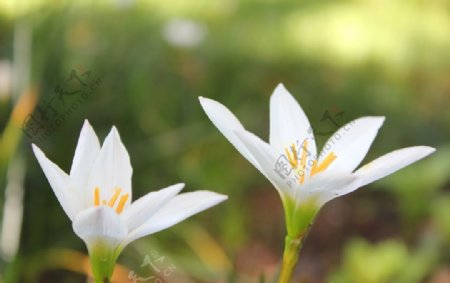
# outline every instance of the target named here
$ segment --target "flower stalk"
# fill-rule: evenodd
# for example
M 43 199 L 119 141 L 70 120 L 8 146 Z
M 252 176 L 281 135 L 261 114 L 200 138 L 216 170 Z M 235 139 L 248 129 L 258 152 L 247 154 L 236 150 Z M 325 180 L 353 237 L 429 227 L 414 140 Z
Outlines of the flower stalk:
M 299 258 L 299 254 L 303 241 L 305 234 L 301 234 L 299 237 L 293 238 L 287 235 L 285 239 L 285 244 L 281 269 L 279 278 L 278 283 L 287 283 L 291 282 L 292 277 Z
M 88 247 L 91 264 L 93 275 L 96 283 L 110 283 L 111 279 L 114 269 L 117 258 L 120 252 L 116 252 L 115 250 L 110 248 L 106 245 L 100 243 L 89 249 Z

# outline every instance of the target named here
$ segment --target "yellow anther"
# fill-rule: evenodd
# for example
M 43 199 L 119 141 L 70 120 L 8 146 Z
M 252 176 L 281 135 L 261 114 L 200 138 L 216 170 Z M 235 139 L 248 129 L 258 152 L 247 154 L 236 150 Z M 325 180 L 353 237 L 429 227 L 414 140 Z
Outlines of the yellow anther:
M 303 149 L 301 160 L 301 165 L 303 168 L 306 164 L 307 151 L 308 145 L 308 143 L 305 139 L 305 142 L 303 144 L 302 150 Z
M 100 189 L 99 187 L 95 187 L 94 194 L 94 206 L 104 205 L 108 205 L 109 207 L 113 208 L 117 202 L 122 190 L 121 188 L 116 188 L 108 203 L 106 200 L 100 200 Z M 117 206 L 116 211 L 119 215 L 122 212 L 125 206 L 127 199 L 128 201 L 129 194 L 122 195 Z
M 94 191 L 94 206 L 99 206 L 100 204 L 100 190 L 97 186 Z
M 126 194 L 122 196 L 116 209 L 116 211 L 119 215 L 121 213 L 124 208 L 126 202 L 129 196 L 129 194 Z
M 301 170 L 300 179 L 300 183 L 303 184 L 305 179 L 305 172 L 307 157 L 307 150 L 308 144 L 306 139 L 303 144 L 302 150 L 302 154 L 300 162 L 300 167 L 299 169 Z
M 299 183 L 302 184 L 305 182 L 307 168 L 308 170 L 310 166 L 310 170 L 309 177 L 311 177 L 327 169 L 331 164 L 337 157 L 333 152 L 329 153 L 320 164 L 317 160 L 309 160 L 313 162 L 311 163 L 307 161 L 308 153 L 308 142 L 306 138 L 301 147 L 302 148 L 297 149 L 295 143 L 290 147 L 285 147 L 285 154 L 291 166 L 299 176 Z M 300 159 L 298 154 L 302 149 Z
M 298 165 L 298 155 L 295 144 L 293 143 L 291 147 L 291 150 L 293 154 L 292 156 L 292 160 L 293 160 L 296 168 Z
M 317 169 L 317 173 L 326 170 L 329 166 L 337 157 L 332 151 L 330 154 L 328 154 L 326 158 L 318 165 Z
M 120 188 L 116 188 L 113 195 L 112 196 L 108 204 L 108 206 L 113 207 L 117 199 L 121 192 L 121 189 Z
M 313 164 L 310 172 L 310 177 L 314 176 L 317 172 L 317 160 L 313 160 Z
M 296 153 L 295 149 L 295 145 L 293 145 L 291 149 L 293 152 L 294 153 L 292 157 L 291 155 L 291 151 L 290 153 L 289 148 L 285 148 L 285 153 L 288 160 L 291 165 L 292 168 L 296 168 L 298 162 Z

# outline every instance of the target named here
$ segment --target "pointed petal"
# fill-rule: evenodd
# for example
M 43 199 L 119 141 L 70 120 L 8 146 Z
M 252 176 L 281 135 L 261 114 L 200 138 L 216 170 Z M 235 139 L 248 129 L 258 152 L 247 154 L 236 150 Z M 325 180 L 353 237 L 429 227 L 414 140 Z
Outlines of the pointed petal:
M 301 107 L 291 94 L 286 89 L 282 84 L 279 84 L 272 95 L 270 101 L 270 145 L 280 153 L 284 153 L 285 148 L 289 147 L 293 144 L 300 145 L 307 140 L 309 153 L 308 157 L 308 161 L 316 156 L 317 151 L 312 129 L 308 119 Z
M 151 192 L 135 201 L 121 214 L 122 219 L 126 222 L 129 231 L 131 231 L 145 222 L 152 217 L 155 212 L 156 212 L 171 199 L 180 192 L 183 188 L 185 184 L 176 184 L 160 190 L 155 192 Z
M 326 174 L 321 174 L 315 176 L 311 179 L 302 187 L 298 191 L 296 198 L 298 207 L 299 206 L 306 202 L 313 201 L 320 207 L 335 198 L 344 195 L 343 190 L 353 185 L 357 181 L 357 177 L 351 174 L 332 174 L 334 175 Z
M 131 193 L 131 185 L 132 169 L 129 156 L 127 151 L 121 140 L 117 130 L 114 126 L 106 138 L 92 169 L 86 192 L 85 207 L 92 206 L 93 202 L 94 191 L 97 186 L 100 190 L 100 200 L 107 200 L 111 198 L 117 188 L 121 188 L 121 194 L 129 194 L 125 205 L 129 205 L 132 196 Z
M 436 150 L 434 148 L 426 146 L 417 146 L 413 147 L 409 147 L 394 151 L 382 156 L 360 168 L 353 174 L 360 179 L 358 186 L 362 186 L 366 185 L 395 172 L 427 156 L 434 152 Z
M 158 211 L 146 222 L 144 224 L 132 231 L 122 244 L 122 246 L 126 246 L 129 243 L 137 239 L 157 232 L 167 228 L 176 224 L 195 214 L 207 209 L 224 201 L 229 197 L 220 194 L 208 191 L 197 191 L 195 192 L 185 193 L 177 196 L 172 199 Z
M 340 173 L 351 173 L 359 165 L 366 155 L 381 126 L 384 121 L 385 117 L 364 117 L 352 121 L 339 129 L 336 133 L 334 133 L 326 143 L 319 157 L 319 164 L 331 153 L 335 154 L 336 158 L 326 170 L 327 172 Z
M 45 155 L 36 145 L 32 144 L 33 151 L 53 190 L 57 198 L 65 212 L 72 221 L 78 209 L 77 205 L 79 201 L 76 196 L 71 185 L 70 177 L 64 172 L 55 164 L 48 159 Z
M 352 184 L 356 178 L 350 174 L 344 175 L 334 175 L 332 176 L 325 174 L 317 175 L 310 179 L 302 186 L 298 188 L 295 203 L 295 207 L 290 209 L 286 216 L 286 220 L 288 232 L 291 235 L 298 235 L 305 232 L 311 224 L 323 205 L 329 201 L 339 196 L 340 196 L 338 190 L 344 187 L 346 187 Z
M 81 131 L 75 153 L 70 173 L 70 175 L 74 183 L 76 189 L 84 193 L 85 189 L 87 185 L 89 175 L 91 171 L 95 160 L 100 150 L 100 144 L 98 138 L 95 133 L 92 127 L 86 119 Z
M 73 230 L 86 244 L 90 248 L 93 243 L 102 242 L 111 247 L 117 247 L 123 239 L 125 239 L 128 233 L 128 230 L 126 225 L 116 212 L 111 208 L 107 206 L 99 206 L 95 207 L 92 207 L 81 212 L 77 215 L 73 223 Z
M 199 97 L 200 103 L 204 110 L 207 115 L 212 122 L 218 129 L 229 141 L 246 159 L 256 167 L 261 168 L 256 159 L 254 159 L 253 155 L 248 152 L 247 148 L 243 145 L 241 141 L 236 135 L 234 131 L 239 130 L 245 130 L 243 126 L 230 110 L 220 103 L 211 99 Z
M 284 174 L 279 170 L 278 165 L 281 163 L 287 164 L 282 155 L 277 155 L 277 154 L 272 147 L 250 132 L 243 130 L 235 131 L 236 136 L 241 140 L 242 144 L 246 147 L 248 151 L 258 162 L 260 166 L 256 168 L 273 184 L 280 194 L 281 198 L 287 195 L 293 196 L 293 190 L 288 186 L 289 178 L 296 172 L 292 172 Z

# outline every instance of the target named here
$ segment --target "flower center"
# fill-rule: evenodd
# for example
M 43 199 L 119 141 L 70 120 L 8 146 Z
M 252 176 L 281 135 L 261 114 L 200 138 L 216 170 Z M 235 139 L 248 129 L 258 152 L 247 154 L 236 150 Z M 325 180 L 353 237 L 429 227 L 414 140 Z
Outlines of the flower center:
M 100 201 L 100 188 L 96 187 L 94 191 L 94 206 L 105 205 L 110 206 L 108 207 L 114 208 L 115 204 L 116 204 L 117 200 L 121 194 L 122 189 L 121 188 L 117 188 L 115 189 L 113 194 L 108 202 L 105 200 Z M 129 196 L 128 192 L 127 194 L 122 195 L 115 210 L 119 215 L 123 210 L 126 202 Z
M 310 177 L 327 169 L 330 165 L 337 157 L 334 152 L 330 152 L 320 164 L 318 163 L 317 158 L 313 160 L 312 164 L 307 164 L 307 157 L 309 153 L 308 150 L 308 142 L 306 139 L 298 150 L 294 143 L 289 147 L 285 147 L 285 153 L 288 160 L 292 168 L 298 173 L 299 177 L 299 183 L 303 184 L 305 180 L 306 171 L 308 165 L 310 168 Z M 301 155 L 299 154 L 301 150 Z

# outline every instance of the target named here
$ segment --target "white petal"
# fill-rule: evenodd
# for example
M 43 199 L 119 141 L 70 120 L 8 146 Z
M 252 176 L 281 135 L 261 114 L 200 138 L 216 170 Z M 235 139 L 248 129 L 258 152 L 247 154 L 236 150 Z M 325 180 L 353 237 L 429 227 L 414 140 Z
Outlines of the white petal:
M 357 177 L 350 174 L 342 174 L 336 175 L 324 174 L 320 174 L 315 176 L 311 179 L 306 182 L 305 185 L 298 189 L 298 194 L 297 192 L 296 199 L 297 205 L 302 205 L 302 203 L 314 200 L 319 207 L 322 206 L 329 201 L 344 194 L 343 191 L 350 186 L 352 186 L 357 181 Z
M 114 247 L 118 246 L 123 239 L 125 239 L 128 233 L 128 230 L 126 225 L 116 212 L 111 208 L 107 206 L 100 206 L 96 207 L 92 207 L 81 212 L 77 215 L 73 223 L 73 230 L 86 244 L 90 248 L 91 244 L 100 241 Z
M 132 169 L 129 156 L 127 151 L 121 140 L 117 130 L 114 126 L 106 138 L 106 139 L 96 159 L 91 173 L 86 192 L 85 207 L 92 206 L 94 197 L 94 191 L 97 186 L 100 190 L 100 200 L 109 200 L 114 193 L 115 189 L 119 188 L 122 189 L 122 194 L 130 194 L 125 205 L 129 205 L 132 196 L 131 193 L 131 185 Z
M 295 172 L 287 173 L 285 174 L 279 170 L 278 171 L 280 163 L 290 166 L 284 158 L 284 155 L 277 154 L 272 147 L 253 134 L 245 130 L 235 131 L 236 135 L 246 147 L 249 152 L 258 162 L 260 166 L 256 168 L 273 184 L 283 198 L 286 195 L 293 196 L 293 190 L 288 185 L 290 174 L 295 174 Z
M 130 233 L 129 235 L 121 245 L 125 246 L 129 243 L 137 239 L 147 235 L 152 234 L 167 228 L 176 224 L 197 213 L 216 205 L 221 202 L 225 201 L 228 197 L 223 195 L 208 191 L 197 191 L 195 192 L 185 193 L 177 196 L 172 199 L 151 217 L 148 221 Z
M 336 158 L 326 170 L 327 172 L 340 173 L 351 173 L 361 162 L 364 158 L 384 121 L 385 117 L 365 117 L 354 120 L 342 127 L 335 133 L 330 138 L 325 144 L 323 149 L 318 159 L 320 164 L 332 151 L 336 156 Z
M 100 150 L 100 144 L 98 138 L 95 133 L 92 127 L 86 119 L 81 131 L 75 153 L 70 173 L 70 175 L 74 183 L 76 189 L 82 191 L 80 192 L 85 193 L 85 187 L 87 186 L 88 178 L 98 154 Z
M 272 95 L 270 101 L 270 145 L 280 153 L 284 154 L 285 148 L 290 147 L 292 144 L 301 145 L 306 141 L 308 142 L 308 160 L 316 157 L 317 151 L 312 129 L 306 115 L 298 103 L 290 93 L 285 88 L 282 84 L 279 84 Z
M 149 193 L 135 201 L 121 214 L 122 219 L 126 222 L 129 231 L 131 231 L 142 224 L 150 218 L 158 210 L 165 204 L 182 190 L 185 184 L 177 184 L 158 191 Z
M 377 180 L 393 173 L 433 153 L 435 150 L 434 148 L 426 146 L 415 146 L 394 151 L 380 157 L 357 170 L 354 174 L 356 176 L 360 179 L 359 186 L 363 186 L 373 182 Z
M 247 149 L 236 135 L 234 131 L 239 130 L 245 130 L 243 126 L 230 110 L 220 103 L 211 99 L 199 97 L 200 103 L 208 117 L 217 128 L 242 155 L 257 168 L 260 168 L 260 166 L 253 156 L 253 155 L 249 153 Z
M 45 155 L 36 145 L 32 144 L 32 146 L 34 153 L 56 196 L 62 207 L 72 221 L 78 209 L 79 199 L 76 198 L 77 195 L 75 194 L 71 185 L 70 177 L 64 172 L 55 164 L 48 159 Z

